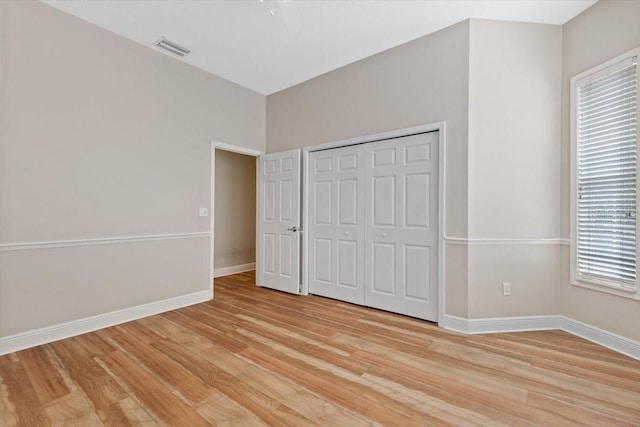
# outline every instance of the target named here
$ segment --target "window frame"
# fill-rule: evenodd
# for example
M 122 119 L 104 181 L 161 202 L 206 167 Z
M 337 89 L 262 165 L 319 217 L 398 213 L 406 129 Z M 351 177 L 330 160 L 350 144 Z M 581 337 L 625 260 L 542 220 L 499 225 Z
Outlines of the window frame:
M 609 72 L 622 62 L 636 57 L 636 81 L 638 105 L 636 107 L 636 124 L 637 128 L 636 149 L 639 157 L 636 166 L 636 213 L 640 207 L 640 80 L 640 46 L 575 76 L 570 79 L 570 190 L 570 281 L 571 285 L 587 288 L 628 298 L 640 300 L 640 246 L 638 239 L 636 237 L 636 277 L 632 290 L 627 281 L 623 284 L 614 280 L 607 280 L 603 278 L 579 276 L 578 271 L 577 237 L 578 181 L 578 146 L 577 133 L 578 128 L 577 115 L 577 93 L 578 83 L 585 84 L 584 79 L 593 80 Z M 640 227 L 640 223 L 636 214 L 636 235 Z

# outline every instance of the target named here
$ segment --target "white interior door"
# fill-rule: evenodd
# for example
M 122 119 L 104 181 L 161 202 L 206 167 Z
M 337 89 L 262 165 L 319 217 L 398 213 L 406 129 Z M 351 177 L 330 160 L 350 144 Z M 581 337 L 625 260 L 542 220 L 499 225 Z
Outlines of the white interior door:
M 309 192 L 309 231 L 307 235 L 309 240 L 309 293 L 329 297 L 357 304 L 364 304 L 364 192 L 362 188 L 364 184 L 364 146 L 353 146 L 310 153 L 309 162 L 310 171 Z
M 296 294 L 300 293 L 300 206 L 301 202 L 300 169 L 300 162 L 301 154 L 300 150 L 288 151 L 260 156 L 258 179 L 259 196 L 258 206 L 257 285 Z
M 437 286 L 438 248 L 438 132 L 431 132 L 372 143 L 365 145 L 365 161 L 368 197 L 368 206 L 366 210 L 365 237 L 366 242 L 365 305 L 437 322 L 438 309 Z

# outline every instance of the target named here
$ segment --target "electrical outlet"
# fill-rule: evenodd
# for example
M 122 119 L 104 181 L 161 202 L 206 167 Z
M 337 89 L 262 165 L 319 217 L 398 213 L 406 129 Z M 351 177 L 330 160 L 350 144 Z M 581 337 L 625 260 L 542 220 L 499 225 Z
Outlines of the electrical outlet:
M 510 296 L 511 294 L 511 283 L 507 282 L 504 282 L 503 285 L 503 295 L 506 296 Z

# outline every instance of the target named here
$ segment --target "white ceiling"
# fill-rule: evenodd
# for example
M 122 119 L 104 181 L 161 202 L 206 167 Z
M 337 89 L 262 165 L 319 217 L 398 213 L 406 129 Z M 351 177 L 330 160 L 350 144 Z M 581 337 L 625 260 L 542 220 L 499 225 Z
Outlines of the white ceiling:
M 191 49 L 192 53 L 184 58 L 185 62 L 263 94 L 271 94 L 332 70 L 469 18 L 478 18 L 554 24 L 563 24 L 593 4 L 597 0 L 539 0 L 447 1 L 425 0 L 420 1 L 388 0 L 373 1 L 281 0 L 218 0 L 214 1 L 90 0 L 44 0 L 45 3 L 154 49 L 151 45 L 162 37 Z

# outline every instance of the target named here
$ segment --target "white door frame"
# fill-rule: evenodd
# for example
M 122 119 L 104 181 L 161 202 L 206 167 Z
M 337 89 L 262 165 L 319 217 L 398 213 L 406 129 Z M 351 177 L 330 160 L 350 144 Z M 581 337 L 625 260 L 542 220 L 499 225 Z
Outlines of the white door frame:
M 214 272 L 215 226 L 215 153 L 216 149 L 232 152 L 255 157 L 257 162 L 260 155 L 264 154 L 264 152 L 257 150 L 239 146 L 232 145 L 215 141 L 211 141 L 210 176 L 211 188 L 210 209 L 210 247 L 209 251 L 210 265 L 210 298 L 214 297 Z M 256 197 L 259 195 L 256 191 Z
M 439 216 L 438 245 L 438 326 L 444 326 L 445 305 L 445 261 L 444 244 L 446 192 L 445 180 L 446 176 L 446 152 L 445 148 L 446 134 L 446 122 L 443 121 L 414 127 L 400 129 L 369 135 L 315 145 L 303 148 L 302 201 L 303 213 L 303 223 L 302 230 L 303 234 L 302 261 L 302 295 L 308 295 L 309 287 L 308 280 L 309 264 L 308 255 L 309 251 L 307 233 L 309 224 L 308 211 L 309 202 L 308 198 L 309 186 L 309 156 L 310 152 L 381 140 L 434 131 L 439 131 L 438 143 L 439 147 L 439 173 L 438 210 Z

